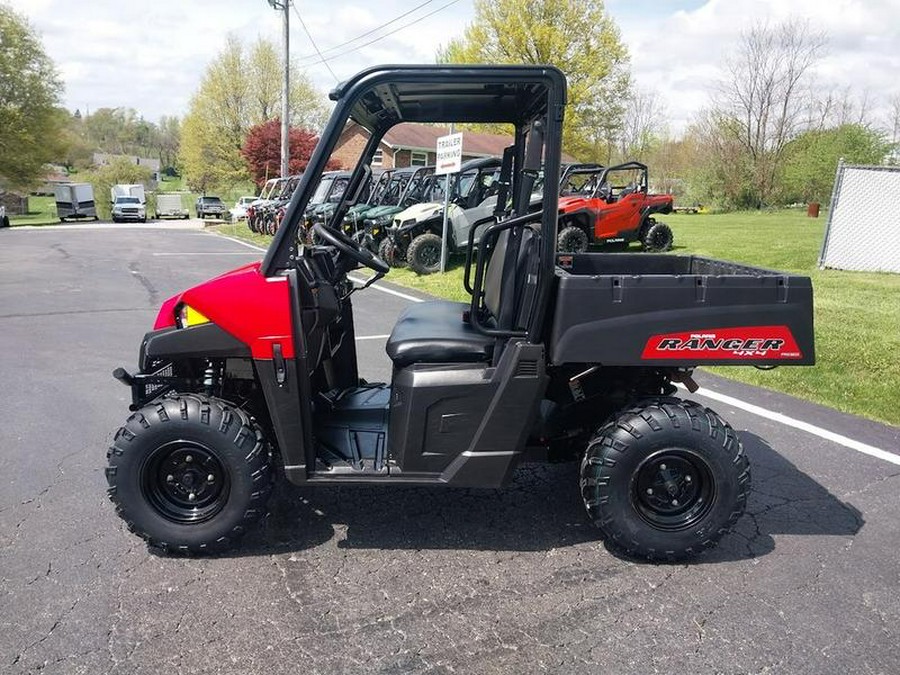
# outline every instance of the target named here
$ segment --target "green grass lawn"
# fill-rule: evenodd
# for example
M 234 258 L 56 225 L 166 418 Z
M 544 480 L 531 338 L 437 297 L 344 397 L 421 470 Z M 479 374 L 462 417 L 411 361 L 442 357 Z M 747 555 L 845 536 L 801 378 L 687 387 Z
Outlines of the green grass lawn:
M 60 222 L 58 217 L 56 208 L 55 197 L 51 196 L 30 196 L 28 202 L 29 211 L 27 214 L 10 216 L 10 226 L 29 225 L 42 225 L 57 224 Z
M 808 399 L 838 409 L 900 426 L 900 296 L 900 275 L 819 270 L 817 264 L 827 213 L 818 219 L 808 219 L 803 211 L 785 211 L 718 214 L 671 215 L 664 218 L 674 229 L 676 254 L 692 253 L 812 276 L 814 286 L 817 362 L 815 367 L 782 367 L 768 372 L 750 367 L 719 367 L 709 369 L 720 375 Z M 462 259 L 458 258 L 446 274 L 420 277 L 407 269 L 391 270 L 389 281 L 443 297 L 463 301 L 469 300 L 462 286 Z M 244 224 L 220 227 L 223 233 L 252 240 L 266 247 L 270 238 L 251 234 Z

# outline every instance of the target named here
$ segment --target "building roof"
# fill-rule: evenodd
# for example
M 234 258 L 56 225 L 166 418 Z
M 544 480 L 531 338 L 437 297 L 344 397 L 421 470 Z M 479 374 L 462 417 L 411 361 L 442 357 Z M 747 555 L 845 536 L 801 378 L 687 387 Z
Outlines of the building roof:
M 392 150 L 415 150 L 435 152 L 437 139 L 450 133 L 449 127 L 412 123 L 402 123 L 391 128 L 382 139 L 382 143 Z M 512 143 L 512 137 L 501 134 L 490 134 L 461 130 L 463 134 L 463 155 L 470 157 L 502 156 L 503 150 Z M 356 129 L 368 135 L 368 131 L 361 126 L 349 121 L 344 133 Z M 563 161 L 570 163 L 578 160 L 563 152 Z
M 383 141 L 390 147 L 394 149 L 407 149 L 435 151 L 437 139 L 450 133 L 450 129 L 446 127 L 411 123 L 402 123 L 391 128 L 385 135 Z M 471 156 L 500 156 L 505 148 L 513 142 L 510 136 L 499 134 L 489 134 L 463 130 L 463 154 Z
M 137 156 L 95 152 L 93 155 L 93 163 L 96 165 L 104 165 L 109 163 L 115 158 L 122 158 L 126 159 L 133 164 L 143 166 L 154 172 L 160 171 L 161 167 L 161 163 L 159 159 L 153 158 L 144 158 Z
M 393 151 L 402 150 L 415 150 L 435 152 L 437 139 L 450 133 L 449 127 L 415 123 L 401 123 L 388 130 L 382 139 L 382 143 Z M 486 157 L 493 156 L 500 157 L 506 147 L 512 144 L 513 140 L 510 135 L 481 133 L 462 129 L 463 137 L 463 155 L 470 157 Z M 351 121 L 345 127 L 343 134 L 359 131 L 368 136 L 368 129 Z M 578 162 L 575 158 L 563 151 L 562 158 L 565 163 Z

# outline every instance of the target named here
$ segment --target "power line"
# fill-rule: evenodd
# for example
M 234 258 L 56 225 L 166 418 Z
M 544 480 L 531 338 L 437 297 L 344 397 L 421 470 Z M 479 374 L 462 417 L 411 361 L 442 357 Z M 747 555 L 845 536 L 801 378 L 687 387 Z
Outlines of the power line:
M 321 56 L 319 62 L 324 63 L 335 60 L 341 57 L 359 50 L 420 22 L 456 3 L 459 0 L 450 0 L 450 1 L 430 12 L 391 31 L 362 44 L 334 55 L 322 58 Z
M 312 45 L 319 57 L 321 63 L 325 65 L 328 70 L 334 78 L 336 82 L 340 81 L 330 66 L 322 55 L 316 43 L 306 25 L 297 7 L 295 2 L 291 2 L 295 13 L 305 33 L 309 39 Z
M 328 48 L 322 51 L 320 55 L 328 54 L 341 48 L 375 33 L 424 7 L 436 0 L 425 0 L 425 1 L 390 20 L 351 39 Z M 302 60 L 305 59 L 315 58 L 316 54 L 308 54 L 297 57 Z

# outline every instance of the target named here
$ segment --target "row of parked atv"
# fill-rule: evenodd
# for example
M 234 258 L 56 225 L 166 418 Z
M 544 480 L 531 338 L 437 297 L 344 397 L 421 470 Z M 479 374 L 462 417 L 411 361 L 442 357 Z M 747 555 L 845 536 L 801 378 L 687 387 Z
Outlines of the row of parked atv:
M 496 220 L 502 159 L 490 157 L 471 160 L 463 164 L 459 173 L 449 176 L 435 176 L 433 166 L 387 169 L 374 178 L 357 204 L 350 208 L 342 223 L 344 233 L 394 267 L 408 265 L 419 274 L 432 274 L 440 269 L 445 193 L 449 190 L 447 213 L 449 253 L 465 252 L 472 230 L 476 246 L 482 229 Z M 639 242 L 644 250 L 659 252 L 672 248 L 672 230 L 655 216 L 673 212 L 673 197 L 649 192 L 647 166 L 636 161 L 617 165 L 572 164 L 565 167 L 560 181 L 558 252 L 585 252 L 589 247 Z M 275 235 L 300 176 L 269 180 L 258 199 L 248 210 L 248 227 L 254 232 Z M 333 171 L 324 173 L 305 213 L 306 241 L 313 243 L 313 225 L 328 223 L 350 179 L 349 172 Z M 540 176 L 531 195 L 532 208 L 539 211 L 545 187 Z

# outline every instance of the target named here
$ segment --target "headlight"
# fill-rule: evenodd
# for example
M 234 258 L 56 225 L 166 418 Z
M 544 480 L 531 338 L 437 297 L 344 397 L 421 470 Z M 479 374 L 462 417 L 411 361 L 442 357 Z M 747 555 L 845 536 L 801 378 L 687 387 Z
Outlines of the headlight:
M 414 225 L 417 221 L 416 217 L 404 220 L 401 224 L 400 222 L 400 227 L 405 227 Z
M 185 304 L 181 304 L 176 310 L 176 324 L 179 328 L 183 328 L 209 323 L 209 319 L 205 317 L 202 313 Z

